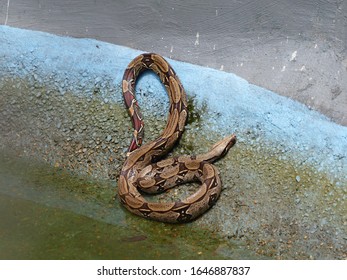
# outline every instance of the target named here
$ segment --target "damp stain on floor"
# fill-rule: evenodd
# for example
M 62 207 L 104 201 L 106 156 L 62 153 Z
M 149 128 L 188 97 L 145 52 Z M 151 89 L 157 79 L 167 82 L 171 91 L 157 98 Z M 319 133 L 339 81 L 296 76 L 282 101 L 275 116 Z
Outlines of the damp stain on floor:
M 128 213 L 120 207 L 118 201 L 112 200 L 108 201 L 113 190 L 109 184 L 102 182 L 93 182 L 69 174 L 64 170 L 48 167 L 38 163 L 15 159 L 10 156 L 1 155 L 0 178 L 0 259 L 234 259 L 254 259 L 265 258 L 249 250 L 246 244 L 230 242 L 209 231 L 195 228 L 193 224 L 177 225 L 169 225 L 145 220 L 134 216 Z M 108 194 L 104 196 L 99 194 L 107 189 Z

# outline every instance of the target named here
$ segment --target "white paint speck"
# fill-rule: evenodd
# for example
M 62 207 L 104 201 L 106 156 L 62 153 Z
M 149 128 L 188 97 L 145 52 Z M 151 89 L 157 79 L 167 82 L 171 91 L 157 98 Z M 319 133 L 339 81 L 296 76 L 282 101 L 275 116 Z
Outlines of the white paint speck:
M 218 9 L 216 9 L 216 16 L 218 16 Z
M 316 43 L 314 47 L 316 49 L 318 45 Z
M 240 63 L 241 68 L 243 65 L 243 63 Z
M 196 37 L 195 46 L 199 45 L 199 32 L 197 32 Z
M 286 66 L 283 66 L 281 70 L 281 72 L 284 72 L 286 68 Z
M 301 72 L 306 70 L 305 67 L 305 65 L 303 65 L 300 69 Z
M 224 65 L 221 65 L 220 70 L 223 71 L 224 69 Z
M 216 50 L 216 45 L 214 43 L 213 48 L 213 50 Z
M 9 13 L 10 0 L 8 0 L 7 3 L 6 13 L 4 25 L 7 25 Z
M 297 56 L 297 51 L 294 51 L 291 56 L 290 61 L 295 61 Z
M 171 54 L 173 51 L 173 46 L 171 46 L 170 51 Z
M 273 70 L 276 68 L 273 66 L 272 69 Z

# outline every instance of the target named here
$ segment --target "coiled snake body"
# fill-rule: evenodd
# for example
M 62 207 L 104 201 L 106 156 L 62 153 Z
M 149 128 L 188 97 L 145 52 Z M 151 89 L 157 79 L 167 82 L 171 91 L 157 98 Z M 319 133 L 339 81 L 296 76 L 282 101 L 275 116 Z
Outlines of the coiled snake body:
M 207 154 L 192 156 L 181 156 L 157 161 L 171 150 L 176 142 L 183 133 L 188 113 L 186 97 L 183 87 L 175 72 L 165 59 L 157 54 L 148 53 L 137 56 L 126 68 L 123 78 L 122 85 L 124 101 L 131 117 L 134 129 L 134 134 L 125 163 L 122 168 L 118 183 L 118 194 L 122 203 L 130 212 L 143 217 L 164 222 L 175 223 L 191 221 L 203 213 L 215 203 L 221 193 L 221 182 L 217 169 L 211 163 L 226 154 L 236 141 L 234 134 L 216 143 Z M 139 74 L 146 69 L 151 69 L 158 75 L 168 92 L 170 105 L 167 124 L 161 135 L 153 141 L 142 145 L 144 123 L 135 96 L 135 82 Z M 181 201 L 163 203 L 146 201 L 139 191 L 150 193 L 160 193 L 179 184 L 193 181 L 200 181 L 201 185 L 198 191 Z

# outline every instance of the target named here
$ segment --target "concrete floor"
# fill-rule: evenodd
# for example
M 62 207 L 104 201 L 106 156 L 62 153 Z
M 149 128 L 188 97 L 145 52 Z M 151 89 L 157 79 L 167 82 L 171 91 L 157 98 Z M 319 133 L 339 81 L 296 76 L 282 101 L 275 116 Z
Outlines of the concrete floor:
M 309 0 L 305 1 L 291 0 L 266 0 L 230 1 L 226 0 L 206 1 L 169 1 L 149 0 L 145 1 L 127 0 L 60 0 L 1 0 L 0 5 L 0 23 L 10 26 L 43 31 L 75 37 L 89 37 L 146 51 L 153 51 L 168 57 L 237 74 L 250 82 L 273 91 L 279 94 L 293 98 L 323 113 L 339 124 L 347 125 L 347 2 L 338 0 Z

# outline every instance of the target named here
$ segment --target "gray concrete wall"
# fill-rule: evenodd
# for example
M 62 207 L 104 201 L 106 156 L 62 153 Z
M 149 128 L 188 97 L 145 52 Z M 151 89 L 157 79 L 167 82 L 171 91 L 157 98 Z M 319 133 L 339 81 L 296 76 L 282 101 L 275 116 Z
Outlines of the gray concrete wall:
M 7 25 L 76 37 L 88 37 L 147 51 L 153 51 L 172 58 L 235 73 L 253 83 L 302 102 L 309 106 L 322 112 L 340 124 L 347 124 L 347 2 L 338 0 L 264 0 L 232 1 L 225 0 L 205 1 L 178 1 L 94 0 L 0 0 L 0 22 Z

